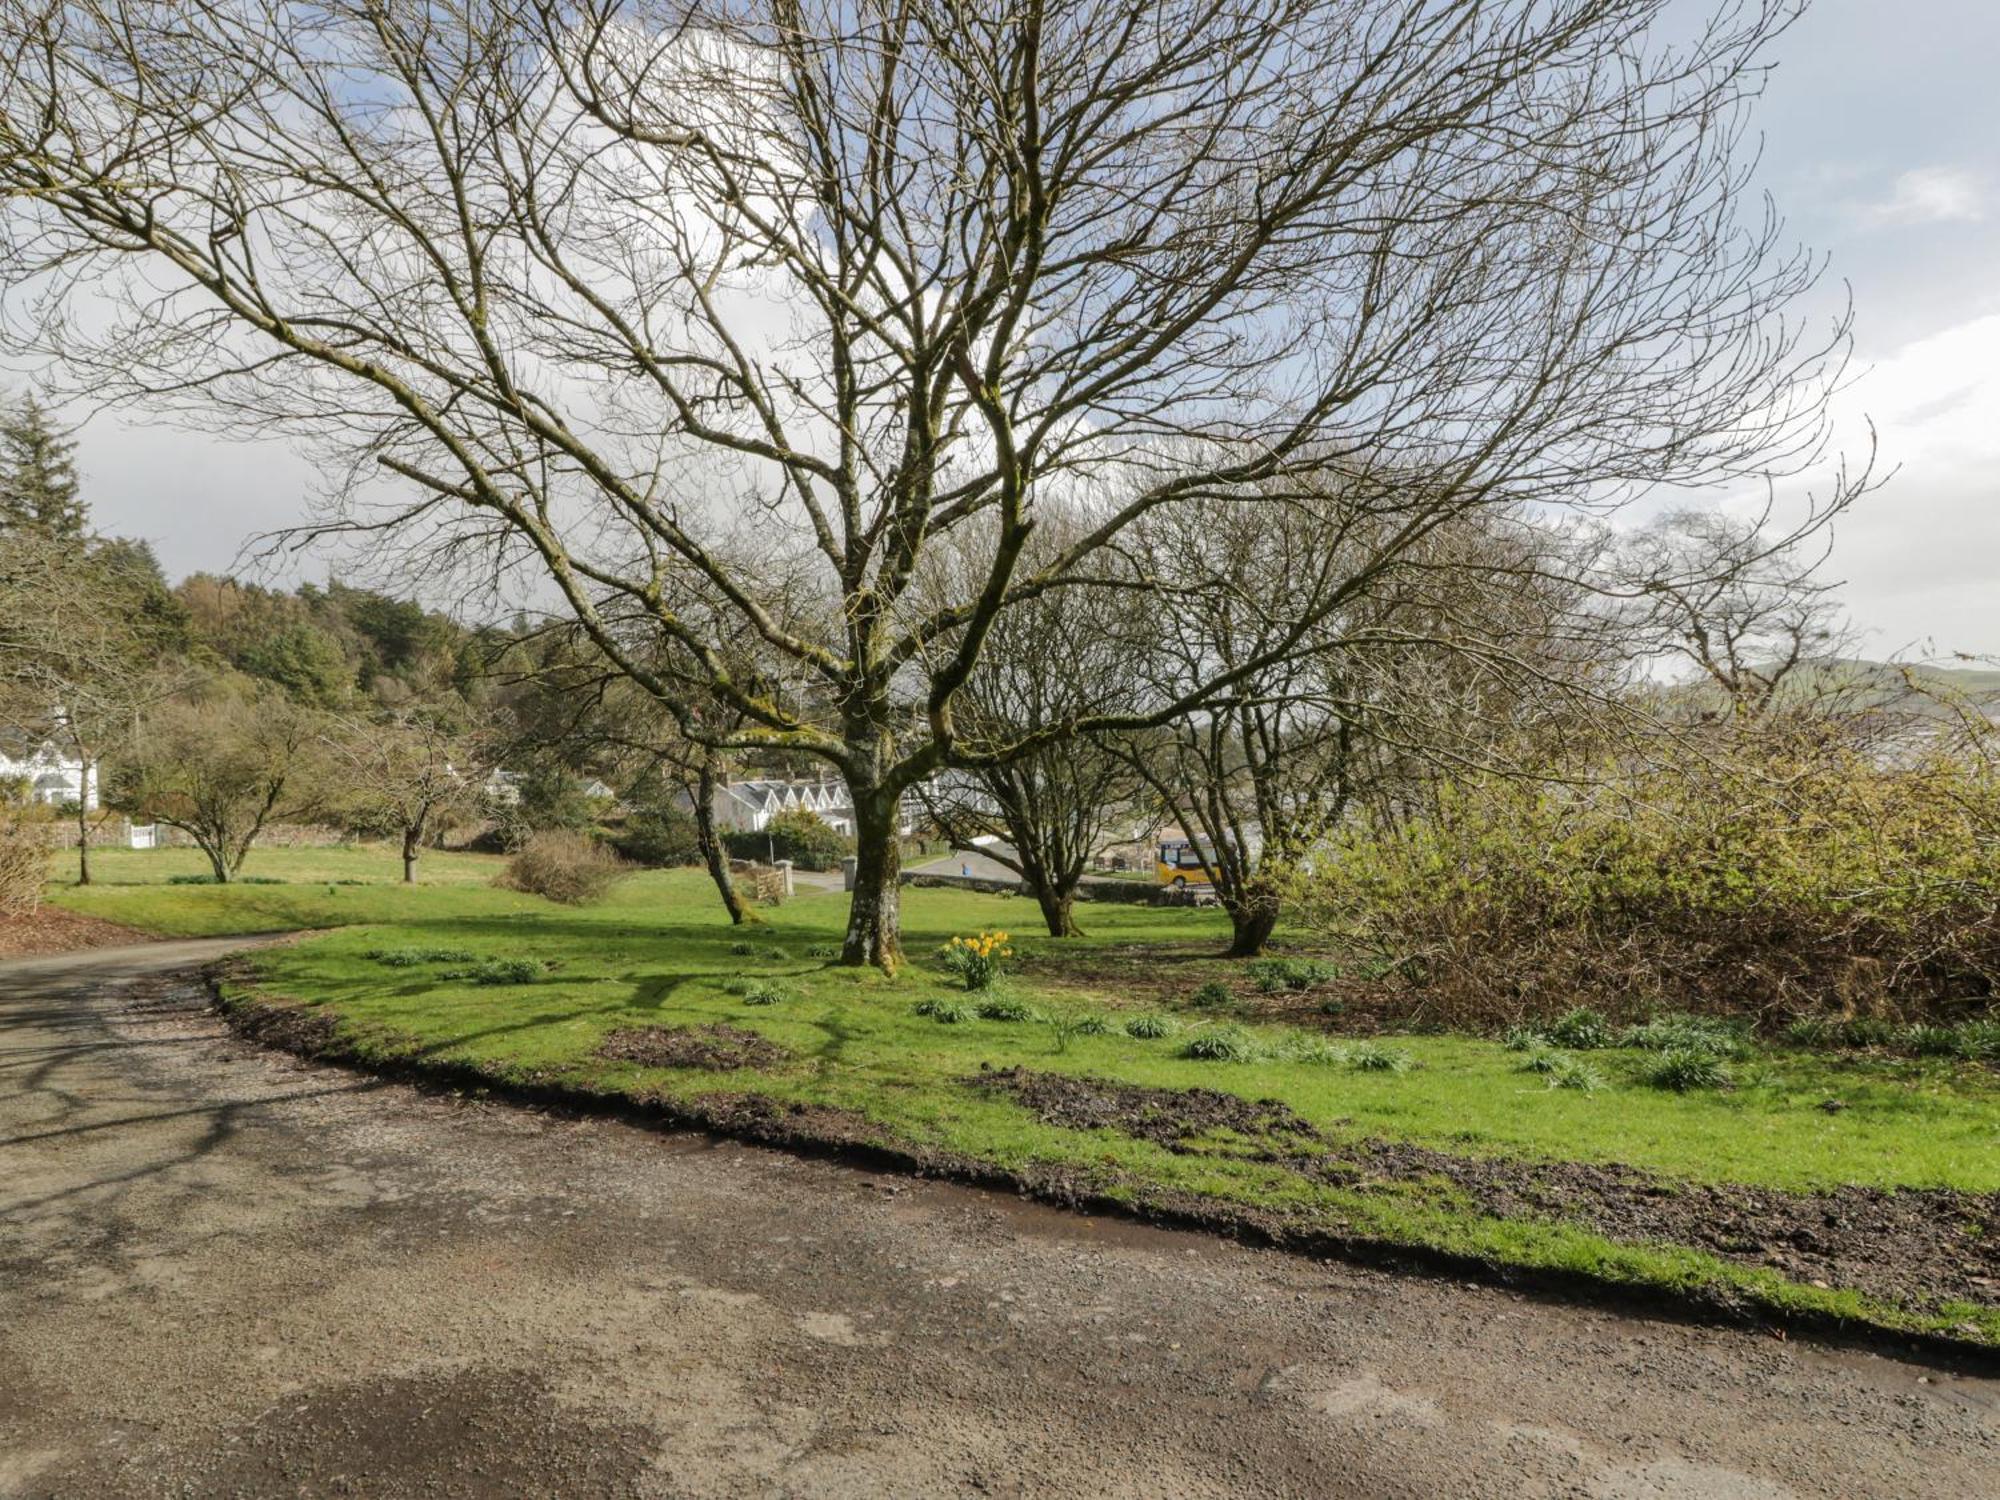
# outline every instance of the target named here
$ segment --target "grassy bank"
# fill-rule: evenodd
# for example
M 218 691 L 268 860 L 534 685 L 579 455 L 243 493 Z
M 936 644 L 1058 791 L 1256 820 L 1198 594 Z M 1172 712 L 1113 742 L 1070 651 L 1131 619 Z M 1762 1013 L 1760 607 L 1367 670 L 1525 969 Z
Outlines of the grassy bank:
M 504 861 L 495 856 L 430 851 L 420 860 L 418 883 L 403 885 L 399 851 L 388 844 L 358 844 L 323 848 L 253 850 L 240 880 L 228 886 L 210 885 L 207 858 L 192 848 L 93 851 L 93 885 L 81 888 L 66 879 L 50 883 L 47 899 L 69 910 L 165 937 L 190 937 L 328 927 L 416 918 L 431 920 L 473 919 L 535 909 L 543 904 L 491 886 Z
M 1732 1088 L 1672 1093 L 1645 1084 L 1653 1054 L 1615 1047 L 1590 1053 L 1596 1091 L 1552 1088 L 1499 1042 L 1452 1036 L 1387 1037 L 1364 1043 L 1218 1016 L 1216 994 L 1195 995 L 1217 973 L 1235 973 L 1236 1000 L 1252 998 L 1239 971 L 1196 957 L 1222 938 L 1214 913 L 1106 905 L 1088 909 L 1089 936 L 1070 945 L 1018 934 L 1021 967 L 987 1017 L 970 1012 L 931 954 L 947 937 L 1031 918 L 1022 901 L 934 889 L 907 893 L 910 969 L 893 981 L 829 964 L 845 912 L 839 895 L 803 896 L 748 933 L 728 927 L 696 874 L 635 876 L 600 906 L 570 911 L 468 885 L 405 893 L 368 917 L 317 907 L 310 921 L 356 920 L 340 933 L 259 955 L 245 990 L 301 1001 L 329 1020 L 338 1049 L 369 1062 L 437 1066 L 494 1080 L 625 1099 L 727 1129 L 783 1117 L 794 1134 L 869 1143 L 947 1168 L 994 1170 L 1051 1195 L 1255 1224 L 1280 1237 L 1387 1246 L 1761 1309 L 2000 1343 L 2000 1298 L 1980 1286 L 1994 1247 L 1981 1243 L 2000 1184 L 2000 1095 L 1992 1070 L 1959 1062 L 1764 1050 L 1732 1063 Z M 150 920 L 188 923 L 187 896 L 259 904 L 283 887 L 172 888 L 167 906 L 136 905 Z M 369 905 L 357 888 L 335 887 L 329 901 Z M 1188 1056 L 1190 1050 L 1248 1052 L 1244 1062 Z

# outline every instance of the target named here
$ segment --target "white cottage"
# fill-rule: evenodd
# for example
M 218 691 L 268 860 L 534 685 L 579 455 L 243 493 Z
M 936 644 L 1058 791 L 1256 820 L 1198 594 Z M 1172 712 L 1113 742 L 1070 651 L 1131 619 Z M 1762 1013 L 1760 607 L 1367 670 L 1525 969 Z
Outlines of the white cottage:
M 0 781 L 24 783 L 27 801 L 55 806 L 79 802 L 89 811 L 99 807 L 98 779 L 94 771 L 86 768 L 81 760 L 50 741 L 38 741 L 18 736 L 0 736 Z
M 854 829 L 852 799 L 844 782 L 838 779 L 810 781 L 756 778 L 734 781 L 715 789 L 712 812 L 716 826 L 722 830 L 763 831 L 773 817 L 783 812 L 806 811 L 816 815 L 842 836 L 852 836 Z

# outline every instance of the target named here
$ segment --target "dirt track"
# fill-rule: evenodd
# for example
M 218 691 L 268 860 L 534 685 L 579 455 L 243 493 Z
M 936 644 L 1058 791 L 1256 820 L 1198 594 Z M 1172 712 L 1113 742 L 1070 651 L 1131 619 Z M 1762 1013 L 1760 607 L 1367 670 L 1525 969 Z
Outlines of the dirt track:
M 174 945 L 0 967 L 0 1496 L 660 1496 L 747 1495 L 1967 1496 L 2000 1492 L 2000 1384 L 1915 1364 L 1237 1249 L 1200 1237 L 1085 1220 L 966 1190 L 900 1181 L 767 1152 L 424 1095 L 268 1055 L 227 1035 L 193 986 L 145 977 L 228 945 Z

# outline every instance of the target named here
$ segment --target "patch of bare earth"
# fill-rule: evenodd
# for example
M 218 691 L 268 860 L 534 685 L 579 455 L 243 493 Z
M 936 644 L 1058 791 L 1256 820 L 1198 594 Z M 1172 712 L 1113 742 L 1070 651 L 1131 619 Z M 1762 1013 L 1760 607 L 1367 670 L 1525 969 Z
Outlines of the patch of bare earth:
M 724 1022 L 695 1026 L 621 1028 L 608 1033 L 598 1048 L 598 1055 L 609 1060 L 632 1062 L 643 1066 L 689 1068 L 721 1071 L 765 1067 L 785 1061 L 790 1055 L 788 1050 L 756 1032 Z
M 60 954 L 97 948 L 124 947 L 151 941 L 150 935 L 138 930 L 44 903 L 33 914 L 0 918 L 0 960 Z
M 1988 1304 L 2000 1299 L 2000 1195 L 1945 1190 L 1844 1187 L 1814 1193 L 1671 1181 L 1620 1165 L 1462 1156 L 1404 1143 L 1344 1140 L 1321 1131 L 1278 1100 L 1252 1101 L 1214 1090 L 1153 1088 L 1015 1068 L 972 1076 L 968 1084 L 1008 1094 L 1047 1124 L 1070 1129 L 1113 1129 L 1177 1153 L 1251 1155 L 1337 1185 L 1445 1180 L 1493 1216 L 1573 1223 L 1617 1241 L 1689 1245 L 1733 1262 L 1773 1268 L 1795 1280 L 1844 1286 L 1905 1306 L 1923 1307 L 1954 1299 Z

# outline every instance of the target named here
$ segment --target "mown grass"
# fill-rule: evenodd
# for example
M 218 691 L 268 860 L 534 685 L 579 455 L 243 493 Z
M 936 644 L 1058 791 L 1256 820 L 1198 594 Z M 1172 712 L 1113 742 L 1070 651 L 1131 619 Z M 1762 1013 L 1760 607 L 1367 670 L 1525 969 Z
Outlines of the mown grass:
M 2000 1308 L 1901 1310 L 1875 1306 L 1849 1288 L 1808 1286 L 1679 1246 L 1619 1244 L 1571 1223 L 1484 1216 L 1445 1182 L 1333 1185 L 1247 1154 L 1174 1152 L 1118 1131 L 1057 1129 L 1004 1094 L 967 1085 L 980 1071 L 1020 1066 L 1166 1088 L 1204 1087 L 1283 1102 L 1336 1141 L 1386 1137 L 1471 1155 L 1618 1162 L 1684 1181 L 1745 1183 L 1796 1190 L 1852 1184 L 2000 1191 L 2000 1089 L 1991 1070 L 1946 1058 L 1861 1057 L 1756 1048 L 1729 1064 L 1730 1089 L 1658 1090 L 1643 1081 L 1658 1052 L 1615 1046 L 1587 1054 L 1600 1086 L 1552 1088 L 1499 1040 L 1433 1034 L 1379 1038 L 1378 1049 L 1409 1067 L 1372 1065 L 1362 1044 L 1323 1045 L 1309 1033 L 1218 1018 L 1195 997 L 1211 966 L 1191 963 L 1179 1001 L 1161 998 L 1160 975 L 1194 944 L 1220 944 L 1226 926 L 1214 912 L 1107 905 L 1088 909 L 1090 935 L 1068 947 L 1025 931 L 1033 908 L 1004 898 L 926 888 L 905 892 L 907 971 L 893 979 L 828 962 L 846 913 L 843 896 L 811 894 L 770 912 L 746 945 L 697 873 L 634 875 L 598 906 L 569 910 L 478 886 L 161 888 L 135 892 L 121 917 L 162 931 L 241 930 L 278 914 L 271 899 L 296 894 L 296 925 L 357 924 L 253 959 L 260 991 L 332 1008 L 344 1037 L 365 1056 L 459 1064 L 500 1080 L 537 1079 L 688 1104 L 738 1093 L 849 1111 L 887 1142 L 1031 1173 L 1059 1169 L 1113 1198 L 1153 1202 L 1192 1195 L 1334 1233 L 1658 1289 L 1717 1293 L 1764 1307 L 2000 1340 Z M 735 1072 L 648 1068 L 596 1055 L 613 1028 L 720 1021 L 753 1029 L 787 1049 L 787 1063 Z M 1034 968 L 989 997 L 956 991 L 932 955 L 949 935 L 1005 927 Z M 542 969 L 524 984 L 477 983 L 463 962 L 390 964 L 367 954 L 426 950 L 535 961 Z M 1146 978 L 1131 1006 L 1104 977 L 1122 964 Z M 1058 983 L 1071 954 L 1095 992 Z M 958 1002 L 954 1024 L 940 1024 L 930 999 Z M 1191 1045 L 1222 1030 L 1248 1047 Z M 118 886 L 64 895 L 114 903 Z
M 430 921 L 492 918 L 546 908 L 544 903 L 491 886 L 504 861 L 496 856 L 430 851 L 420 860 L 416 885 L 402 885 L 400 855 L 393 844 L 360 844 L 322 848 L 252 850 L 242 873 L 255 884 L 168 884 L 175 877 L 206 876 L 210 867 L 198 850 L 179 848 L 93 851 L 93 885 L 82 888 L 65 879 L 50 883 L 47 899 L 69 909 L 165 937 L 189 937 L 292 930 L 411 919 Z

